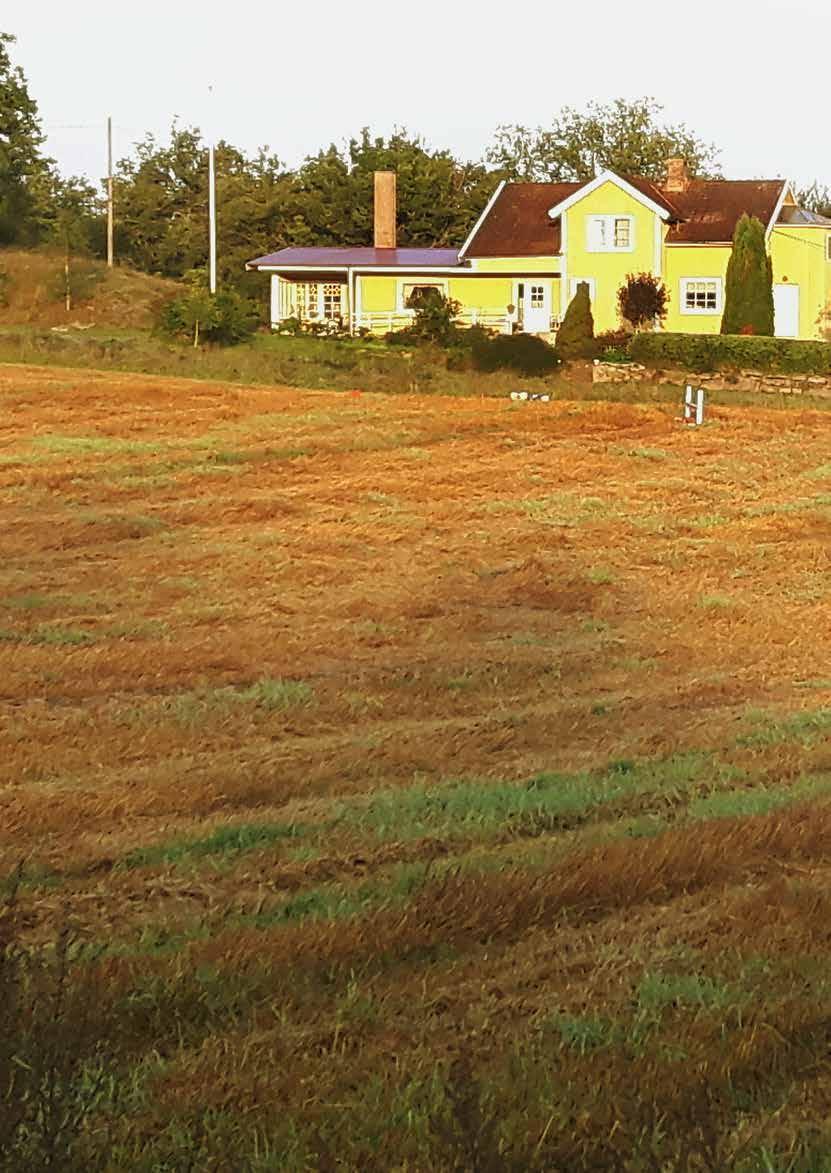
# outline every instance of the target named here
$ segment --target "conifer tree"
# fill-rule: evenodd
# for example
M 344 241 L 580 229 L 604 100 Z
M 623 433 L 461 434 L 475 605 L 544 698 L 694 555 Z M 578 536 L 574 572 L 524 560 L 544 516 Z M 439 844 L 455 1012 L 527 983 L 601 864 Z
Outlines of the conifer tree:
M 556 337 L 556 348 L 561 357 L 566 359 L 584 357 L 590 357 L 593 348 L 594 328 L 589 286 L 587 282 L 580 282 L 577 286 L 574 296 L 568 306 Z
M 725 301 L 721 327 L 721 334 L 750 334 L 772 336 L 774 332 L 774 309 L 771 259 L 767 251 L 764 226 L 759 219 L 743 214 L 736 226 L 730 259 L 728 263 L 725 286 Z

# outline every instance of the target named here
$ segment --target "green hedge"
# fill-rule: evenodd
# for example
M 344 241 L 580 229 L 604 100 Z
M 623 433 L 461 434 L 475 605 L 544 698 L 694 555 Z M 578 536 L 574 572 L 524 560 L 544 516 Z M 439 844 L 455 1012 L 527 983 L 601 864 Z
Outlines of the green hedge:
M 672 366 L 698 372 L 713 371 L 719 369 L 735 370 L 744 369 L 803 374 L 831 375 L 831 343 L 815 341 L 802 341 L 762 336 L 724 335 L 699 335 L 661 332 L 636 334 L 630 346 L 631 358 L 648 366 Z

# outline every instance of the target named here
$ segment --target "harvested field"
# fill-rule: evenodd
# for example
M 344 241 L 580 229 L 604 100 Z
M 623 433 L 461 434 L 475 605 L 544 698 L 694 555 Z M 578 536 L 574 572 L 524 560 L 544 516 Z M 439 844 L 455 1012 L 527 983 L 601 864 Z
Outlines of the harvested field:
M 0 1168 L 258 1170 L 831 1170 L 828 967 L 831 914 L 831 416 L 816 411 L 714 407 L 707 428 L 684 431 L 669 405 L 389 396 L 244 387 L 135 375 L 8 366 L 0 368 L 0 859 L 8 901 L 0 925 L 0 1113 Z

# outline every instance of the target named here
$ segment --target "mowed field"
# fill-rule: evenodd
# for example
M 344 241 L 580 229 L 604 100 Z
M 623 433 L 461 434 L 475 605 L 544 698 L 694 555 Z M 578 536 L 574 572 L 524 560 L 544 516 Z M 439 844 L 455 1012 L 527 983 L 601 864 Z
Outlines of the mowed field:
M 831 413 L 714 407 L 705 428 L 685 431 L 671 406 L 400 397 L 236 387 L 142 376 L 0 367 L 0 860 L 6 893 L 0 978 L 0 1147 L 8 1168 L 183 1170 L 807 1170 L 831 1169 L 831 970 Z

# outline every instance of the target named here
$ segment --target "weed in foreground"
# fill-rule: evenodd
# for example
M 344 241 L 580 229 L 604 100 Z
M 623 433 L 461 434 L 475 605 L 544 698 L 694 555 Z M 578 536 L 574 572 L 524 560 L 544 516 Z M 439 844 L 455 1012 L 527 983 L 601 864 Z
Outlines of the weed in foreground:
M 112 1056 L 102 1037 L 96 1013 L 97 999 L 90 965 L 79 958 L 78 948 L 68 928 L 63 928 L 52 947 L 26 947 L 20 941 L 14 889 L 0 909 L 0 1168 L 10 1172 L 24 1169 L 59 1170 L 74 1173 L 106 1167 L 106 1121 L 113 1108 Z M 90 1125 L 98 1120 L 98 1143 L 90 1146 Z

